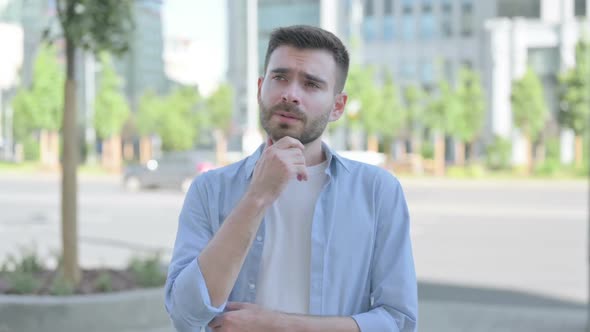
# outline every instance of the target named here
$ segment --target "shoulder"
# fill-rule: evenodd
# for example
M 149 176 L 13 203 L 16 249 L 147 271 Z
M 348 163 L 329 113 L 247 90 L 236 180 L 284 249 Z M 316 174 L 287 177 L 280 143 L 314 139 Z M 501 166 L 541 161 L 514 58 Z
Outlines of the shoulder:
M 381 167 L 350 159 L 339 156 L 339 160 L 347 171 L 347 176 L 361 180 L 363 183 L 372 184 L 376 187 L 388 187 L 392 189 L 401 187 L 399 180 L 393 173 Z

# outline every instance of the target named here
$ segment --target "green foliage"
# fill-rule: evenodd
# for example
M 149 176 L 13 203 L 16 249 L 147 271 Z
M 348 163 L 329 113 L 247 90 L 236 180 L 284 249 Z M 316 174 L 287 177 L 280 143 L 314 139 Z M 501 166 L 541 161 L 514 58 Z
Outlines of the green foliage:
M 462 69 L 459 74 L 459 82 L 457 90 L 457 97 L 460 105 L 457 113 L 450 112 L 451 118 L 450 125 L 450 129 L 455 137 L 464 142 L 472 143 L 480 133 L 484 123 L 485 107 L 485 101 L 481 86 L 479 75 L 471 69 Z
M 152 92 L 148 92 L 141 97 L 137 116 L 137 124 L 138 130 L 141 135 L 159 135 L 162 140 L 162 149 L 165 151 L 182 151 L 192 148 L 199 133 L 199 130 L 205 128 L 210 125 L 211 120 L 209 114 L 199 107 L 201 102 L 201 97 L 196 88 L 188 87 L 182 87 L 174 90 L 168 95 L 163 97 L 159 96 Z M 225 102 L 222 101 L 227 90 L 216 96 L 215 107 L 222 107 Z M 216 117 L 220 123 L 223 116 L 218 113 Z
M 1 273 L 7 276 L 11 291 L 18 294 L 28 294 L 33 293 L 40 287 L 41 283 L 35 275 L 43 270 L 43 264 L 38 256 L 34 247 L 28 248 L 24 247 L 20 249 L 21 252 L 19 257 L 12 255 L 8 255 L 6 259 L 2 264 Z
M 105 53 L 101 53 L 100 60 L 102 69 L 98 91 L 95 103 L 95 108 L 94 125 L 97 132 L 98 136 L 104 139 L 110 138 L 111 136 L 120 134 L 123 127 L 130 113 L 129 107 L 125 98 L 121 90 L 121 81 L 114 68 L 110 56 Z
M 434 157 L 434 144 L 430 141 L 426 141 L 422 143 L 421 147 L 421 151 L 420 151 L 422 158 L 427 159 L 433 159 Z
M 102 271 L 95 280 L 94 285 L 97 290 L 101 292 L 111 292 L 113 289 L 112 283 L 112 279 L 110 275 L 107 271 Z
M 188 150 L 193 147 L 198 131 L 199 120 L 203 113 L 198 113 L 197 104 L 200 100 L 200 96 L 195 88 L 185 87 L 174 90 L 165 100 L 165 107 L 166 111 L 161 118 L 161 123 L 157 130 L 162 140 L 162 149 L 165 151 L 181 151 Z
M 63 111 L 63 89 L 65 76 L 58 62 L 55 48 L 46 44 L 42 44 L 38 51 L 33 70 L 33 81 L 30 87 L 21 87 L 13 99 L 12 103 L 14 110 L 14 131 L 15 137 L 19 140 L 23 140 L 35 130 L 46 129 L 52 131 L 60 130 Z
M 233 111 L 233 92 L 231 86 L 227 84 L 221 84 L 218 88 L 212 95 L 207 98 L 206 103 L 206 113 L 209 118 L 209 122 L 214 128 L 219 129 L 226 133 L 230 130 Z M 202 122 L 199 127 L 203 127 Z
M 548 112 L 543 95 L 543 89 L 540 80 L 534 71 L 530 68 L 528 68 L 525 75 L 520 79 L 513 81 L 511 98 L 513 118 L 515 125 L 522 130 L 523 134 L 529 138 L 532 142 L 536 140 L 539 134 L 544 127 L 548 116 Z
M 8 281 L 10 286 L 10 290 L 17 294 L 30 294 L 36 292 L 39 288 L 41 284 L 39 280 L 35 276 L 33 273 L 25 272 L 20 272 L 16 271 L 14 272 L 8 273 Z
M 561 125 L 574 131 L 576 135 L 581 135 L 589 129 L 590 123 L 590 41 L 586 40 L 580 40 L 576 46 L 576 66 L 569 70 L 559 76 L 560 88 L 560 93 L 559 97 L 561 106 L 558 115 L 558 120 Z
M 486 157 L 486 163 L 488 168 L 494 170 L 500 170 L 509 169 L 511 164 L 512 142 L 508 139 L 503 138 L 496 135 L 493 142 L 487 146 Z
M 164 100 L 152 91 L 147 91 L 140 99 L 137 114 L 137 124 L 138 132 L 143 136 L 151 135 L 157 133 L 157 129 L 160 122 L 160 118 L 164 115 L 165 109 Z
M 133 0 L 103 0 L 99 1 L 89 0 L 56 0 L 56 6 L 60 22 L 66 39 L 78 47 L 97 53 L 101 51 L 109 51 L 115 54 L 120 54 L 126 51 L 129 47 L 130 34 L 134 27 L 132 12 Z
M 408 129 L 413 130 L 417 126 L 423 123 L 424 113 L 424 108 L 425 92 L 418 86 L 411 85 L 406 87 L 403 94 L 407 117 Z
M 402 134 L 400 132 L 406 123 L 406 112 L 400 102 L 398 88 L 394 81 L 392 76 L 388 73 L 387 73 L 384 80 L 384 83 L 381 89 L 381 107 L 380 111 L 376 116 L 377 127 L 377 132 L 386 138 L 391 138 L 398 137 Z
M 58 270 L 53 279 L 49 292 L 51 295 L 62 296 L 66 296 L 74 294 L 75 289 L 74 289 L 73 285 L 68 282 L 64 276 L 61 270 Z
M 40 145 L 38 140 L 36 139 L 31 135 L 27 135 L 24 139 L 21 140 L 22 145 L 23 143 L 23 148 L 24 160 L 31 161 L 38 161 L 40 158 Z
M 438 83 L 438 95 L 430 104 L 427 112 L 424 112 L 423 117 L 423 121 L 426 126 L 432 129 L 438 130 L 442 133 L 446 133 L 453 128 L 452 127 L 461 117 L 461 106 L 457 95 L 448 82 L 443 80 Z
M 129 269 L 133 274 L 138 284 L 143 287 L 157 287 L 165 284 L 166 276 L 162 269 L 160 254 L 155 255 L 144 259 L 138 258 L 133 258 L 129 265 Z

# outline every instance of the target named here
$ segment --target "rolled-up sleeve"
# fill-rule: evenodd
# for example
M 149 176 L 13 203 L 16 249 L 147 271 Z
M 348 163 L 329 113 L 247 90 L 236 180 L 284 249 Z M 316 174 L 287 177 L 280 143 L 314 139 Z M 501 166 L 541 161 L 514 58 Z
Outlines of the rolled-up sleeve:
M 180 214 L 176 239 L 165 288 L 165 307 L 177 331 L 184 332 L 200 331 L 200 328 L 206 326 L 213 318 L 224 310 L 225 303 L 218 307 L 212 306 L 208 290 L 201 270 L 198 263 L 197 257 L 213 236 L 213 232 L 207 209 L 207 200 L 205 183 L 206 175 L 201 175 L 193 182 L 187 194 Z
M 417 330 L 418 303 L 417 294 L 417 284 L 410 236 L 409 213 L 404 194 L 398 180 L 389 174 L 382 174 L 377 179 L 375 196 L 377 221 L 378 222 L 374 253 L 372 259 L 371 282 L 371 296 L 373 304 L 370 311 L 352 316 L 362 332 L 413 332 Z

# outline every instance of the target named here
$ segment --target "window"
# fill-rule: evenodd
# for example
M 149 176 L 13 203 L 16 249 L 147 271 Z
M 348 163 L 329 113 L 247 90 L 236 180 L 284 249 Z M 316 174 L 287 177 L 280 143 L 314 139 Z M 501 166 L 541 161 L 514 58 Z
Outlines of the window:
M 375 17 L 366 17 L 363 21 L 362 25 L 363 33 L 363 37 L 365 41 L 374 41 L 377 37 L 377 21 Z
M 432 61 L 425 59 L 423 59 L 420 63 L 420 71 L 421 79 L 422 83 L 427 85 L 433 83 L 434 81 L 434 67 Z
M 393 0 L 384 0 L 384 12 L 385 16 L 394 14 L 393 13 Z
M 473 33 L 473 5 L 471 0 L 463 0 L 463 2 L 461 5 L 461 16 L 460 20 L 461 22 L 461 35 L 464 37 L 470 37 Z
M 432 11 L 432 0 L 422 0 L 422 12 L 427 13 L 433 12 Z
M 442 13 L 450 15 L 452 14 L 452 0 L 442 0 L 441 9 Z
M 403 7 L 403 11 L 405 14 L 409 14 L 412 13 L 413 9 L 413 5 L 414 1 L 412 0 L 403 0 L 402 7 Z
M 395 39 L 395 26 L 394 17 L 392 16 L 385 16 L 383 19 L 383 36 L 384 40 L 390 41 L 394 39 Z
M 436 32 L 435 16 L 431 13 L 427 13 L 429 14 L 423 13 L 420 19 L 420 37 L 425 40 L 430 40 L 434 38 L 435 38 Z
M 414 35 L 416 34 L 415 30 L 415 20 L 413 16 L 403 16 L 402 19 L 402 36 L 404 40 L 414 40 L 416 36 Z
M 444 62 L 443 61 L 445 79 L 449 82 L 453 82 L 454 80 L 454 69 L 452 60 L 448 59 L 445 59 Z
M 407 60 L 402 60 L 401 64 L 401 76 L 406 80 L 413 80 L 417 77 L 416 73 L 417 72 L 416 63 L 412 60 L 414 59 L 405 59 Z
M 587 4 L 586 0 L 575 0 L 575 2 L 574 15 L 577 17 L 587 17 L 589 16 L 587 12 L 588 10 L 587 6 L 585 5 Z
M 441 6 L 441 15 L 440 26 L 441 36 L 444 38 L 449 38 L 453 36 L 453 12 L 452 14 L 453 9 L 451 0 L 443 0 Z
M 497 12 L 499 17 L 515 17 L 536 18 L 540 18 L 540 0 L 521 0 L 517 1 L 511 0 L 498 0 L 497 5 Z
M 374 5 L 373 1 L 375 0 L 365 0 L 364 5 L 364 16 L 366 17 L 370 17 L 374 16 Z

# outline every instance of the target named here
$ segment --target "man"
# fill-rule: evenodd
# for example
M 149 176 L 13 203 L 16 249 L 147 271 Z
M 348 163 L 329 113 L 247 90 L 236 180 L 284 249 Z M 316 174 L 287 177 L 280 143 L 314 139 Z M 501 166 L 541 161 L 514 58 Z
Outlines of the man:
M 166 286 L 166 307 L 177 331 L 198 331 L 202 326 L 214 331 L 330 331 L 355 332 L 416 331 L 417 314 L 417 287 L 409 235 L 409 218 L 406 202 L 399 182 L 383 169 L 340 157 L 320 140 L 326 125 L 342 116 L 348 97 L 343 91 L 349 64 L 348 54 L 340 39 L 328 32 L 308 25 L 276 29 L 271 36 L 265 60 L 264 76 L 258 79 L 258 99 L 261 123 L 268 136 L 267 142 L 245 160 L 201 175 L 190 185 L 180 217 L 177 237 Z

